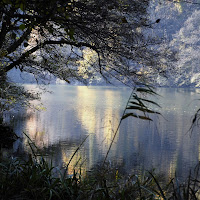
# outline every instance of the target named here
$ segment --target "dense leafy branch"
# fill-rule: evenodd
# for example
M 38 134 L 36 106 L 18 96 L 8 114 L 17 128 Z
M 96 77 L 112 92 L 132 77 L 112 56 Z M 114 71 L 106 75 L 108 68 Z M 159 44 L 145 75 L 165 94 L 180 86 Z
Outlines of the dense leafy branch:
M 94 0 L 72 1 L 57 0 L 45 1 L 5 0 L 0 3 L 1 18 L 0 29 L 1 40 L 0 43 L 1 70 L 0 75 L 7 72 L 15 67 L 24 70 L 31 71 L 36 68 L 42 73 L 44 69 L 42 63 L 48 63 L 50 68 L 55 68 L 58 70 L 51 70 L 45 67 L 47 71 L 52 73 L 57 76 L 59 71 L 70 69 L 74 64 L 78 70 L 72 69 L 77 72 L 81 66 L 77 66 L 77 62 L 82 51 L 86 48 L 92 49 L 98 55 L 95 63 L 90 63 L 90 67 L 85 68 L 85 73 L 91 74 L 91 67 L 102 76 L 106 78 L 111 75 L 119 79 L 123 79 L 119 76 L 128 77 L 133 81 L 140 79 L 143 73 L 141 70 L 145 68 L 159 72 L 163 55 L 157 51 L 157 46 L 160 42 L 148 34 L 148 30 L 154 23 L 158 23 L 159 20 L 153 23 L 148 20 L 148 10 L 149 0 L 146 0 L 141 3 L 139 0 L 129 1 L 109 1 L 102 0 L 98 1 Z M 68 51 L 67 55 L 62 52 L 59 58 L 55 58 L 55 53 L 61 51 Z M 69 46 L 77 50 L 69 52 Z M 74 77 L 81 79 L 80 74 L 77 73 Z M 59 67 L 51 66 L 59 62 Z M 60 48 L 63 44 L 66 48 Z M 134 71 L 134 76 L 130 73 Z M 67 78 L 60 76 L 64 80 Z M 37 66 L 33 65 L 34 61 Z
M 0 72 L 0 76 L 7 72 L 13 68 L 21 64 L 25 59 L 29 57 L 29 55 L 35 52 L 39 49 L 44 47 L 46 45 L 53 45 L 64 44 L 71 45 L 77 47 L 82 47 L 84 46 L 92 49 L 97 52 L 98 52 L 98 49 L 94 46 L 91 45 L 87 43 L 81 42 L 75 42 L 67 40 L 63 40 L 57 41 L 53 40 L 49 40 L 42 43 L 39 43 L 38 45 L 23 53 L 17 60 L 13 62 L 9 65 L 2 71 Z M 14 45 L 10 48 L 14 48 L 14 46 L 15 45 L 16 46 L 16 43 L 14 43 Z M 21 41 L 21 37 L 20 39 L 16 42 L 20 42 Z
M 0 2 L 0 81 L 5 82 L 5 78 L 7 73 L 14 68 L 20 69 L 21 71 L 30 73 L 38 80 L 45 78 L 50 74 L 69 83 L 75 79 L 85 84 L 101 79 L 111 82 L 115 79 L 129 86 L 133 87 L 146 83 L 148 77 L 152 77 L 154 73 L 159 73 L 165 71 L 167 63 L 167 59 L 172 55 L 169 52 L 161 50 L 159 46 L 162 41 L 153 35 L 151 30 L 155 24 L 159 23 L 160 19 L 154 21 L 150 21 L 148 11 L 150 0 L 145 0 L 141 2 L 140 0 L 69 0 L 43 0 L 45 1 L 33 0 L 29 1 L 23 0 L 4 0 Z M 147 108 L 136 109 L 146 113 L 152 111 Z M 9 96 L 2 95 L 2 99 Z M 143 119 L 147 119 L 144 114 Z M 130 108 L 135 110 L 135 107 Z

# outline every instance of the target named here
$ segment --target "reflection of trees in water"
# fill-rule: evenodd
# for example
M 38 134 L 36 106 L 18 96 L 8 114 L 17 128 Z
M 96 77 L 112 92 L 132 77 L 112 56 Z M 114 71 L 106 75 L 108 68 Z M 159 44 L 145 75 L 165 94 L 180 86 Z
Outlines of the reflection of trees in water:
M 12 150 L 10 149 L 14 154 L 14 155 L 18 155 L 23 154 L 24 149 L 23 142 L 22 142 L 24 137 L 23 133 L 23 129 L 25 122 L 26 124 L 27 119 L 31 118 L 32 113 L 26 114 L 25 108 L 24 107 L 19 111 L 17 111 L 13 110 L 9 112 L 5 112 L 3 115 L 3 123 L 7 125 L 8 125 L 13 128 L 13 130 L 15 133 L 19 138 L 13 143 L 12 148 L 13 146 Z
M 71 167 L 81 158 L 77 166 L 85 159 L 88 158 L 83 165 L 86 168 L 90 168 L 98 161 L 104 157 L 113 136 L 113 132 L 118 124 L 118 119 L 120 116 L 120 110 L 123 105 L 123 97 L 126 92 L 122 90 L 115 91 L 110 89 L 89 89 L 86 87 L 76 87 L 69 89 L 65 87 L 59 89 L 52 99 L 44 98 L 48 105 L 46 112 L 27 113 L 27 119 L 23 114 L 15 115 L 14 119 L 10 118 L 15 126 L 15 130 L 22 131 L 24 129 L 40 148 L 44 147 L 44 151 L 45 155 L 50 155 L 48 159 L 52 158 L 55 165 L 61 166 L 69 160 L 71 156 L 87 134 L 91 134 L 73 160 Z M 200 142 L 199 134 L 195 133 L 191 135 L 186 133 L 190 124 L 190 114 L 192 114 L 195 106 L 191 99 L 196 99 L 198 95 L 192 89 L 192 92 L 185 89 L 163 89 L 158 92 L 163 96 L 159 100 L 162 107 L 167 109 L 161 111 L 166 119 L 155 117 L 153 123 L 146 123 L 140 120 L 129 118 L 123 121 L 116 139 L 109 155 L 109 160 L 114 161 L 120 165 L 124 165 L 125 171 L 139 171 L 142 169 L 150 169 L 154 168 L 165 173 L 170 176 L 175 173 L 183 175 L 187 173 L 189 168 L 194 166 L 200 158 Z M 24 136 L 24 144 L 27 144 L 27 140 Z M 62 100 L 67 98 L 66 102 Z

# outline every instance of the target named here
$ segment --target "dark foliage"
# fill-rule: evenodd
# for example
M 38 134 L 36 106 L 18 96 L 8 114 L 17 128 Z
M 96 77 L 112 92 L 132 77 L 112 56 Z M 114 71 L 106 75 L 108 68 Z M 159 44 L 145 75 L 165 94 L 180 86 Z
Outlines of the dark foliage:
M 6 148 L 12 147 L 14 141 L 15 142 L 18 138 L 18 136 L 14 133 L 13 129 L 8 126 L 7 126 L 0 124 L 0 147 L 8 147 Z
M 129 0 L 113 0 L 109 1 L 103 0 L 56 0 L 40 1 L 34 0 L 30 1 L 22 0 L 5 0 L 0 2 L 0 47 L 1 67 L 0 76 L 14 68 L 18 68 L 22 71 L 26 71 L 34 74 L 36 78 L 45 76 L 46 71 L 68 82 L 71 78 L 75 78 L 83 82 L 85 81 L 84 74 L 87 78 L 91 78 L 97 74 L 109 80 L 112 76 L 123 82 L 127 82 L 144 81 L 144 75 L 141 71 L 141 69 L 151 70 L 159 72 L 162 65 L 160 58 L 164 55 L 157 51 L 157 47 L 158 41 L 148 33 L 147 29 L 151 28 L 154 24 L 159 22 L 159 19 L 154 22 L 148 21 L 148 12 L 149 0 L 142 1 L 138 0 L 131 1 Z M 86 60 L 87 64 L 83 66 L 82 72 L 78 70 L 80 63 L 76 60 L 84 60 L 83 50 L 88 49 L 93 51 L 96 56 L 96 61 Z

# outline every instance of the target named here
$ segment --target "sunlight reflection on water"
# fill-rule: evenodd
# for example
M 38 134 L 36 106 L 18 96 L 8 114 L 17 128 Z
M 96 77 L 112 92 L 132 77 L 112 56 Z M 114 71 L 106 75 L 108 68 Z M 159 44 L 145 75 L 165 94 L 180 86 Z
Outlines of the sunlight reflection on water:
M 72 161 L 71 170 L 75 164 L 83 166 L 86 170 L 91 167 L 98 161 L 103 159 L 107 151 L 112 138 L 117 127 L 124 108 L 131 91 L 126 88 L 102 87 L 68 86 L 64 85 L 50 85 L 49 88 L 54 94 L 46 93 L 42 95 L 42 102 L 47 109 L 47 111 L 33 112 L 28 109 L 22 111 L 16 115 L 12 121 L 15 131 L 20 135 L 24 130 L 34 140 L 37 146 L 41 147 L 45 147 L 45 153 L 50 156 L 53 152 L 53 159 L 54 165 L 62 166 L 67 163 L 74 152 L 84 138 L 89 134 L 90 135 L 80 150 Z M 125 171 L 131 172 L 138 171 L 142 169 L 150 169 L 155 168 L 159 172 L 164 173 L 169 176 L 173 176 L 175 172 L 179 175 L 183 175 L 200 160 L 200 136 L 197 129 L 192 134 L 188 133 L 191 123 L 191 117 L 200 105 L 198 101 L 200 89 L 192 89 L 160 88 L 156 90 L 161 96 L 153 97 L 163 108 L 157 110 L 162 113 L 162 116 L 154 116 L 154 121 L 150 123 L 133 118 L 129 118 L 123 121 L 109 155 L 109 160 L 114 161 L 124 167 Z M 27 88 L 33 88 L 36 86 L 30 85 L 26 85 Z M 27 139 L 24 138 L 23 144 L 27 144 Z M 25 112 L 27 117 L 23 117 Z M 15 148 L 19 147 L 16 143 Z

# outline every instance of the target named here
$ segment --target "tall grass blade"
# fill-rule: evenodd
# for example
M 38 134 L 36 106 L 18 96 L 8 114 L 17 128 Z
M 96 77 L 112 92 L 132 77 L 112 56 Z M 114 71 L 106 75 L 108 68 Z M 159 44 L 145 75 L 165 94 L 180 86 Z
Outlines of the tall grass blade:
M 80 144 L 74 152 L 69 161 L 66 167 L 66 170 L 68 170 L 68 168 L 72 160 L 81 147 L 89 136 L 91 134 L 88 134 Z M 66 173 L 65 172 L 65 174 L 66 174 Z
M 161 195 L 164 200 L 167 200 L 161 187 L 154 175 L 149 171 L 148 172 L 153 178 L 159 190 Z

